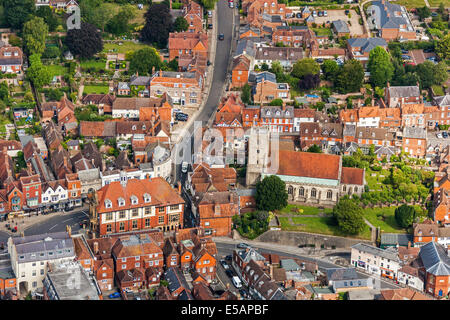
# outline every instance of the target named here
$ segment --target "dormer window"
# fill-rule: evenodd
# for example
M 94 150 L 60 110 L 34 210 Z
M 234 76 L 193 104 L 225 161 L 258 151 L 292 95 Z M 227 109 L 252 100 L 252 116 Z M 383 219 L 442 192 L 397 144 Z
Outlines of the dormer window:
M 131 198 L 131 203 L 134 205 L 138 204 L 138 198 L 134 195 L 132 195 Z
M 144 196 L 144 202 L 147 203 L 151 202 L 151 196 L 147 193 L 145 193 Z
M 108 208 L 112 208 L 112 204 L 111 200 L 107 199 L 105 201 L 105 207 Z
M 270 111 L 267 111 L 266 114 L 268 117 L 270 115 Z
M 124 200 L 121 196 L 120 198 L 119 196 L 118 201 L 119 206 L 125 206 L 125 198 Z
M 288 116 L 289 116 L 289 111 L 286 111 L 285 115 Z
M 277 111 L 276 114 L 278 117 L 280 115 L 280 111 Z

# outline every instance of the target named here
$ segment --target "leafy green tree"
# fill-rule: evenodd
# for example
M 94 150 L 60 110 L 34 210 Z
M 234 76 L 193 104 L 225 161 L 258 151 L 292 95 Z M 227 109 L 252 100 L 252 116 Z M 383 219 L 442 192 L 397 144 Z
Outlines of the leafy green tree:
M 27 51 L 30 55 L 35 54 L 42 54 L 45 49 L 45 41 L 49 31 L 48 27 L 43 18 L 39 17 L 35 17 L 28 21 L 23 25 L 23 29 L 22 31 L 23 37 Z
M 244 103 L 248 105 L 252 103 L 251 86 L 247 83 L 240 89 L 242 90 L 241 99 Z
M 219 0 L 200 0 L 200 2 L 206 10 L 207 9 L 214 9 L 215 3 Z
M 284 73 L 283 67 L 282 66 L 280 62 L 280 61 L 276 61 L 278 60 L 272 62 L 271 67 L 269 71 L 275 74 L 277 78 L 277 82 L 278 80 L 278 78 L 282 76 Z
M 314 59 L 310 58 L 306 58 L 304 59 L 298 60 L 294 65 L 291 74 L 293 76 L 300 79 L 301 78 L 308 74 L 316 74 L 320 73 L 320 66 Z
M 270 176 L 266 176 L 263 180 L 258 182 L 256 186 L 256 201 L 258 209 L 261 210 L 270 211 L 279 210 L 287 206 L 287 201 L 288 197 L 285 184 L 278 176 L 272 175 Z
M 174 30 L 178 32 L 180 32 L 187 31 L 189 27 L 189 23 L 187 21 L 183 16 L 180 16 L 176 18 L 174 24 Z
M 450 34 L 446 34 L 441 40 L 437 41 L 435 50 L 438 56 L 443 60 L 450 59 Z
M 341 199 L 338 203 L 333 209 L 333 215 L 337 221 L 339 228 L 345 233 L 354 235 L 358 234 L 364 230 L 365 224 L 363 217 L 363 211 L 361 207 L 354 201 L 349 199 Z
M 401 206 L 396 208 L 395 211 L 395 218 L 398 225 L 403 228 L 406 228 L 412 225 L 416 216 L 416 212 L 415 207 L 404 204 Z
M 314 144 L 308 148 L 307 151 L 307 152 L 316 153 L 322 153 L 322 149 L 320 148 L 321 147 L 315 144 Z
M 364 70 L 361 64 L 358 60 L 352 59 L 346 61 L 341 69 L 341 70 L 336 78 L 335 82 L 335 86 L 340 92 L 344 93 L 355 92 L 359 91 L 363 83 L 364 77 Z
M 101 35 L 96 28 L 96 27 L 89 23 L 81 22 L 81 29 L 72 29 L 68 31 L 66 37 L 65 42 L 70 51 L 75 55 L 79 56 L 82 58 L 88 58 L 92 57 L 95 53 L 100 52 L 103 48 L 103 43 Z
M 5 12 L 4 12 L 6 20 L 9 26 L 15 29 L 21 29 L 23 25 L 30 17 L 34 12 L 35 8 L 35 4 L 34 0 L 3 0 L 3 5 Z
M 371 50 L 369 54 L 368 69 L 370 73 L 370 80 L 371 84 L 375 87 L 375 86 L 384 88 L 391 79 L 393 75 L 394 71 L 394 67 L 392 64 L 391 59 L 389 53 L 382 47 L 378 46 Z
M 40 59 L 40 55 L 38 54 L 34 54 L 29 57 L 30 65 L 30 67 L 28 68 L 26 73 L 28 77 L 33 83 L 36 88 L 40 88 L 44 85 L 49 84 L 51 79 L 51 74 L 48 69 L 48 68 L 43 65 Z
M 135 73 L 137 72 L 142 75 L 151 75 L 153 67 L 157 70 L 161 69 L 162 63 L 160 57 L 158 53 L 155 48 L 150 47 L 146 47 L 141 49 L 134 52 L 131 57 L 129 69 L 130 73 Z
M 431 9 L 426 6 L 415 9 L 419 17 L 420 21 L 422 21 L 426 18 L 430 17 L 431 13 Z
M 50 59 L 56 58 L 60 56 L 61 52 L 59 48 L 60 47 L 54 46 L 49 46 L 51 47 L 46 47 L 44 52 L 42 56 L 43 58 Z
M 54 32 L 59 24 L 57 18 L 50 7 L 48 6 L 39 6 L 36 11 L 36 16 L 43 18 L 45 23 L 47 24 L 50 32 Z
M 169 38 L 169 34 L 173 29 L 172 17 L 170 13 L 169 7 L 163 3 L 157 3 L 151 5 L 145 15 L 146 22 L 141 32 L 141 36 L 143 40 L 151 43 L 155 43 L 162 48 L 166 46 Z
M 281 99 L 274 99 L 268 104 L 271 106 L 282 106 L 283 104 L 283 100 Z
M 9 97 L 9 90 L 8 86 L 6 82 L 1 82 L 0 85 L 0 100 L 6 102 L 8 101 Z
M 110 19 L 106 26 L 106 30 L 111 33 L 115 35 L 121 35 L 127 33 L 129 30 L 129 21 L 136 16 L 136 10 L 134 6 L 130 4 L 125 4 L 127 5 L 122 6 L 118 13 L 114 17 Z
M 324 74 L 326 80 L 334 81 L 335 78 L 339 71 L 339 66 L 335 60 L 328 59 L 326 60 L 325 60 L 321 66 L 323 74 Z

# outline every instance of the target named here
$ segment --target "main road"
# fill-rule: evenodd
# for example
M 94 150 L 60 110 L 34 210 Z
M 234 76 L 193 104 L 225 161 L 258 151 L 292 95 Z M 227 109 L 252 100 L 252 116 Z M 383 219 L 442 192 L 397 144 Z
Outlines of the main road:
M 218 25 L 217 34 L 223 34 L 225 39 L 216 41 L 215 56 L 213 68 L 213 76 L 207 100 L 203 108 L 199 110 L 196 116 L 196 121 L 201 121 L 203 126 L 207 124 L 208 120 L 212 117 L 218 105 L 223 92 L 227 77 L 228 67 L 232 57 L 231 56 L 234 27 L 234 21 L 239 22 L 236 8 L 229 8 L 227 0 L 219 0 L 216 7 L 217 23 Z M 194 122 L 192 122 L 186 130 L 184 136 L 180 142 L 173 149 L 175 153 L 174 159 L 175 163 L 174 175 L 176 183 L 179 180 L 184 186 L 185 176 L 181 171 L 181 162 L 185 160 L 191 162 L 192 158 L 192 149 L 190 146 L 193 140 L 192 138 L 194 130 Z M 216 36 L 213 32 L 212 37 Z

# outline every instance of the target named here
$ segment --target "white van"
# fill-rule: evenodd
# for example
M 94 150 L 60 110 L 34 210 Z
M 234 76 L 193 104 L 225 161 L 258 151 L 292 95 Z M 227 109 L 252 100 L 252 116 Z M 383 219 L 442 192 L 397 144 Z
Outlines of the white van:
M 242 284 L 240 280 L 237 276 L 233 276 L 232 279 L 232 281 L 235 287 L 239 289 L 240 288 L 242 287 Z

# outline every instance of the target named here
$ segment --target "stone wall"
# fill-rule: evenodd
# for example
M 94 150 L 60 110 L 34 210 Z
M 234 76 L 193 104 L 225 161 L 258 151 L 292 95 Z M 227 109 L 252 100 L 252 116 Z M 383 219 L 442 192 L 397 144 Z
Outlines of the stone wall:
M 288 231 L 270 230 L 259 236 L 256 240 L 263 242 L 270 242 L 284 245 L 295 246 L 306 246 L 310 245 L 315 244 L 315 248 L 319 249 L 323 244 L 326 248 L 331 249 L 334 245 L 336 249 L 342 248 L 348 248 L 355 244 L 363 242 L 363 243 L 372 244 L 371 241 L 352 238 L 339 237 L 302 232 Z

